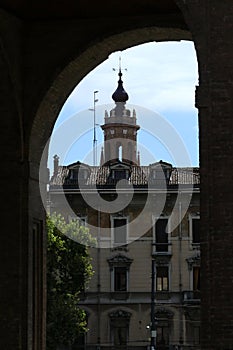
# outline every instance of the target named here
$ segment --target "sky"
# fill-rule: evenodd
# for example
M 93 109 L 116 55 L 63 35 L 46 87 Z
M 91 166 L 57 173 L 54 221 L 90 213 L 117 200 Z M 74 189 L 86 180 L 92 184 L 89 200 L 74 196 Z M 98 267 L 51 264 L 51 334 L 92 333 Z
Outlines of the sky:
M 133 47 L 123 51 L 112 53 L 109 58 L 89 73 L 76 87 L 66 101 L 58 116 L 50 141 L 48 165 L 52 172 L 53 155 L 57 154 L 60 158 L 60 164 L 66 165 L 79 160 L 89 164 L 93 164 L 94 101 L 94 91 L 99 91 L 95 95 L 96 100 L 95 109 L 98 161 L 98 165 L 101 147 L 103 146 L 103 133 L 100 126 L 104 123 L 105 110 L 109 111 L 115 106 L 111 96 L 117 87 L 119 63 L 121 57 L 121 64 L 123 85 L 129 96 L 126 107 L 131 110 L 135 109 L 137 117 L 137 122 L 140 126 L 138 133 L 138 150 L 140 151 L 141 165 L 147 165 L 162 159 L 176 166 L 199 166 L 198 149 L 198 114 L 195 105 L 195 88 L 198 83 L 198 70 L 196 54 L 193 43 L 188 41 L 180 42 L 152 42 Z

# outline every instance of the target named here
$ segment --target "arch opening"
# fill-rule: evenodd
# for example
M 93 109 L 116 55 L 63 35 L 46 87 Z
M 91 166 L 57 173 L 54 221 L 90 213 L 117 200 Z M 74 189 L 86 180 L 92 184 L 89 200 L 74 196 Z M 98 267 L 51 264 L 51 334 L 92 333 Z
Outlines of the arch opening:
M 38 140 L 38 136 L 35 127 L 32 130 L 32 134 L 31 139 L 33 140 L 31 146 L 30 158 L 30 162 L 39 165 L 40 159 L 40 153 L 48 137 L 51 133 L 52 124 L 53 125 L 58 113 L 61 109 L 64 102 L 64 97 L 67 96 L 67 92 L 70 88 L 70 91 L 78 81 L 78 75 L 81 81 L 82 73 L 77 75 L 75 79 L 73 78 L 74 72 L 78 69 L 74 67 L 74 71 L 71 78 L 69 71 L 67 75 L 66 69 L 62 72 L 59 78 L 59 82 L 64 79 L 67 80 L 66 87 L 65 91 L 58 90 L 58 94 L 61 96 L 55 96 L 53 91 L 57 91 L 55 87 L 52 88 L 51 95 L 49 92 L 46 99 L 42 103 L 38 112 L 37 117 L 39 121 L 43 113 L 43 120 L 47 115 L 48 117 L 47 123 L 51 126 L 42 128 L 42 133 L 40 136 L 41 140 Z M 56 100 L 60 102 L 56 105 L 52 114 L 48 116 L 49 110 L 47 107 Z M 90 52 L 86 52 L 83 56 L 78 58 L 75 65 L 76 67 L 78 62 L 86 61 L 86 56 L 87 58 Z M 181 37 L 190 38 L 190 34 L 184 31 L 178 30 L 179 34 L 176 36 Z M 106 50 L 105 43 L 102 43 L 104 49 L 101 56 L 97 60 L 103 60 L 103 58 L 106 54 Z M 157 28 L 153 28 L 150 33 L 149 37 L 154 36 L 152 37 L 156 38 Z M 45 157 L 42 161 L 45 169 L 47 163 L 47 154 L 48 150 L 46 150 L 45 154 L 44 152 Z M 144 41 L 148 41 L 148 34 L 146 30 L 144 33 L 145 36 L 144 39 L 137 39 L 137 41 L 143 40 Z M 90 59 L 89 64 L 87 69 L 91 70 L 93 63 Z M 115 45 L 118 47 L 124 47 L 124 44 L 116 44 L 117 40 L 116 40 Z M 100 43 L 93 48 L 94 51 L 102 45 Z M 121 154 L 119 146 L 118 149 L 118 158 L 120 159 Z M 143 38 L 143 30 L 139 30 L 140 34 Z M 164 38 L 169 37 L 169 35 L 164 35 Z M 122 39 L 123 41 L 124 34 L 122 34 Z M 135 30 L 134 34 L 138 32 Z M 53 84 L 56 85 L 57 81 Z M 170 34 L 172 36 L 172 30 Z M 67 85 L 70 87 L 67 89 Z M 167 31 L 170 32 L 170 30 Z

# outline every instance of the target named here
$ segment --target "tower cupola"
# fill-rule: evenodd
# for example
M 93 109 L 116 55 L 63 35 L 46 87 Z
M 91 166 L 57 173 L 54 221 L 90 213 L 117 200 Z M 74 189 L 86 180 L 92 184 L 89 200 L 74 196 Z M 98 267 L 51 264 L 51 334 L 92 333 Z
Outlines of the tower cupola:
M 116 105 L 109 113 L 105 110 L 105 123 L 101 127 L 104 132 L 104 153 L 102 158 L 105 163 L 109 163 L 122 162 L 130 164 L 137 164 L 137 132 L 140 127 L 136 122 L 136 114 L 135 110 L 131 111 L 125 107 L 126 102 L 129 98 L 129 97 L 123 86 L 121 67 L 119 67 L 119 74 L 118 87 L 112 95 L 112 97 Z
M 113 92 L 112 97 L 115 103 L 120 103 L 118 102 L 125 103 L 129 98 L 127 92 L 125 91 L 123 87 L 123 83 L 122 78 L 121 80 L 122 74 L 121 69 L 119 69 L 119 73 L 118 74 L 119 78 L 118 82 L 118 86 L 114 93 Z

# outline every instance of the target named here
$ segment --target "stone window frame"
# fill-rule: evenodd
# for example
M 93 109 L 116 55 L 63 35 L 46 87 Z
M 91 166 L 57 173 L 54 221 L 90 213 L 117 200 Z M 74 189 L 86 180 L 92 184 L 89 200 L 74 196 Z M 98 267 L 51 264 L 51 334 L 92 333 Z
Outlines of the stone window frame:
M 162 292 L 166 292 L 167 294 L 170 290 L 171 281 L 170 280 L 170 264 L 156 264 L 156 267 L 155 272 L 156 270 L 155 277 L 155 288 L 156 292 L 160 293 Z M 157 280 L 157 269 L 159 268 L 167 268 L 167 289 L 158 290 L 160 289 L 158 289 Z
M 190 243 L 190 247 L 192 250 L 196 249 L 200 249 L 200 242 L 198 243 L 194 243 L 193 240 L 193 220 L 200 220 L 200 213 L 198 212 L 194 213 L 190 213 L 189 216 L 189 235 Z
M 159 255 L 171 255 L 171 251 L 172 247 L 171 242 L 171 225 L 169 219 L 169 215 L 164 215 L 160 216 L 152 215 L 152 222 L 153 238 L 152 255 L 154 254 Z M 163 219 L 167 220 L 167 226 L 168 230 L 167 234 L 168 246 L 168 250 L 166 251 L 162 251 L 160 252 L 156 250 L 156 245 L 153 244 L 156 244 L 156 222 L 161 219 L 163 220 Z
M 168 342 L 167 346 L 169 343 L 172 326 L 173 321 L 174 317 L 174 312 L 164 307 L 158 307 L 160 308 L 156 308 L 155 312 L 156 324 L 157 328 L 165 328 L 166 326 L 168 333 Z M 157 343 L 156 345 L 160 346 L 158 345 L 161 345 Z
M 133 261 L 134 260 L 124 255 L 119 253 L 120 254 L 118 254 L 111 258 L 107 259 L 110 269 L 110 288 L 111 292 L 116 293 L 121 293 L 121 291 L 117 291 L 115 289 L 115 268 L 119 267 L 121 268 L 125 268 L 126 272 L 126 291 L 122 291 L 124 293 L 129 291 L 129 274 L 130 266 Z
M 111 225 L 111 242 L 113 247 L 127 246 L 129 241 L 129 231 L 128 226 L 129 220 L 129 216 L 125 215 L 117 214 L 113 214 L 115 215 L 111 215 L 110 219 Z M 114 235 L 114 220 L 121 220 L 124 219 L 126 220 L 126 239 L 124 243 L 119 243 L 115 242 Z
M 193 291 L 194 291 L 194 287 L 193 283 L 194 277 L 193 273 L 194 271 L 194 267 L 199 267 L 200 269 L 201 261 L 200 255 L 198 252 L 197 254 L 193 256 L 186 259 L 188 266 L 189 273 L 190 277 L 190 290 Z

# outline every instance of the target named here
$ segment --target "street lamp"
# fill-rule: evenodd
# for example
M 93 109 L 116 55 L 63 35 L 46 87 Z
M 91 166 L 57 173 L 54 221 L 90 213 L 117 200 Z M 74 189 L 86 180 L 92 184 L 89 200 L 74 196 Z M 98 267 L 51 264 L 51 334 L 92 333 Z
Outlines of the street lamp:
M 93 103 L 93 108 L 92 108 L 88 110 L 93 111 L 93 163 L 94 167 L 96 165 L 97 157 L 97 147 L 96 130 L 96 102 L 98 102 L 98 99 L 96 99 L 96 95 L 99 91 L 97 91 L 97 90 L 93 92 L 94 96 Z

